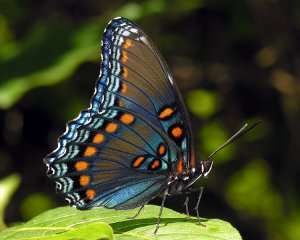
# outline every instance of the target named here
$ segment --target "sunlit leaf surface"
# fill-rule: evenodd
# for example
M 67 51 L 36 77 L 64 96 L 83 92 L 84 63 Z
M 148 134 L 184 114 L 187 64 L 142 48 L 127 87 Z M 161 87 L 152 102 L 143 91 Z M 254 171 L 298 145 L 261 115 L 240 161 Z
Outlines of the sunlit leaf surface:
M 0 181 L 0 230 L 4 228 L 5 226 L 3 219 L 5 209 L 12 195 L 16 190 L 19 185 L 21 180 L 19 175 L 15 174 L 13 174 L 1 180 Z
M 191 239 L 200 239 L 239 240 L 241 237 L 237 230 L 228 223 L 218 219 L 201 219 L 201 223 L 206 226 L 199 225 L 197 219 L 193 217 L 187 218 L 187 216 L 166 208 L 164 208 L 161 226 L 155 236 L 153 233 L 156 227 L 159 207 L 148 205 L 135 220 L 127 218 L 136 214 L 138 209 L 119 211 L 101 208 L 88 211 L 80 211 L 70 207 L 63 207 L 48 211 L 26 223 L 6 230 L 0 233 L 0 239 L 26 239 L 30 238 L 49 239 L 112 239 L 112 228 L 116 239 L 170 239 L 174 240 Z

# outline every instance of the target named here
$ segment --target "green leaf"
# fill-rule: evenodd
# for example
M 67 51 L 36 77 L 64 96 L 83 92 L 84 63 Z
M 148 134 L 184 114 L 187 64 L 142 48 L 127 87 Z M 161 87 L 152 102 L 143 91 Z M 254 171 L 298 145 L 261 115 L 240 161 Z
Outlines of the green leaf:
M 219 147 L 226 141 L 228 140 L 230 136 L 229 135 L 225 127 L 218 121 L 211 121 L 203 127 L 200 130 L 197 136 L 199 140 L 202 151 L 204 156 L 207 156 L 213 152 Z M 222 154 L 218 154 L 217 157 L 217 161 L 215 161 L 215 164 L 222 164 L 226 162 L 231 160 L 235 150 L 235 146 L 236 145 L 232 144 L 222 150 Z
M 230 179 L 226 188 L 226 194 L 228 203 L 239 212 L 244 214 L 250 216 L 262 217 L 271 221 L 280 221 L 284 215 L 283 204 L 282 198 L 270 183 L 270 170 L 265 160 L 261 159 L 256 159 L 251 162 L 235 173 Z
M 215 114 L 219 107 L 220 100 L 218 96 L 215 94 L 211 92 L 199 89 L 191 91 L 190 91 L 187 96 L 187 105 L 189 110 L 194 114 L 204 119 L 206 119 L 210 117 L 214 114 Z
M 13 175 L 8 176 L 0 181 L 0 232 L 1 230 L 1 229 L 5 228 L 4 219 L 3 221 L 4 216 L 4 212 L 7 205 L 13 193 L 15 192 L 19 185 L 21 180 L 19 175 L 15 174 L 11 174 Z
M 21 215 L 24 220 L 28 220 L 54 207 L 54 203 L 50 197 L 44 193 L 40 192 L 36 192 L 31 194 L 24 198 L 21 204 L 20 205 L 20 211 Z M 32 206 L 36 206 L 33 209 Z
M 99 58 L 98 54 L 99 48 L 99 34 L 102 30 L 101 25 L 96 23 L 89 23 L 83 24 L 79 27 L 75 28 L 69 28 L 66 26 L 59 26 L 49 23 L 45 23 L 38 26 L 19 43 L 18 51 L 12 59 L 0 59 L 0 67 L 2 71 L 0 73 L 0 108 L 6 109 L 10 107 L 25 93 L 33 88 L 43 86 L 52 85 L 69 77 L 82 62 Z
M 48 211 L 21 225 L 7 229 L 0 234 L 0 239 L 28 239 L 35 238 L 44 240 L 49 239 L 113 239 L 111 227 L 114 232 L 114 239 L 170 239 L 174 240 L 178 239 L 196 239 L 241 240 L 239 232 L 228 223 L 218 219 L 201 219 L 201 223 L 206 226 L 199 225 L 197 218 L 187 216 L 166 208 L 164 208 L 160 227 L 156 235 L 153 234 L 156 227 L 159 210 L 158 206 L 147 205 L 136 219 L 129 219 L 128 217 L 133 216 L 139 209 L 118 211 L 109 209 L 100 208 L 87 211 L 80 211 L 70 207 L 62 207 Z

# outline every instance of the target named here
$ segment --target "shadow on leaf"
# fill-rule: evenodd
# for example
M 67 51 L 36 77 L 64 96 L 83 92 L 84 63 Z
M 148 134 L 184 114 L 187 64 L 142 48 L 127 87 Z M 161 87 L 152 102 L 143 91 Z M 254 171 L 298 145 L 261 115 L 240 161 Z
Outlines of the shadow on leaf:
M 130 219 L 113 223 L 110 224 L 113 229 L 115 234 L 121 234 L 132 230 L 138 228 L 152 225 L 156 226 L 157 222 L 158 222 L 158 218 L 145 218 L 141 219 Z M 173 223 L 186 222 L 198 224 L 198 220 L 197 219 L 189 218 L 161 218 L 160 226 L 165 226 L 169 224 L 169 223 Z M 208 220 L 204 219 L 201 219 L 201 222 L 205 222 Z M 153 232 L 154 230 L 156 228 L 153 228 Z

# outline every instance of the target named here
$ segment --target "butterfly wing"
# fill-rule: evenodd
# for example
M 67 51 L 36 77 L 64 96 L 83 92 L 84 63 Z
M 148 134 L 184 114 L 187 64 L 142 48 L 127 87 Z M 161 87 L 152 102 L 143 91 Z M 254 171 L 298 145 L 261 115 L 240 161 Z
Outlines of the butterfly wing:
M 167 185 L 169 175 L 176 170 L 179 174 L 185 169 L 190 169 L 195 167 L 192 138 L 189 121 L 178 90 L 173 81 L 166 64 L 151 40 L 132 22 L 123 18 L 116 18 L 109 23 L 104 33 L 102 43 L 102 61 L 100 74 L 90 108 L 81 112 L 78 118 L 68 123 L 66 132 L 59 139 L 59 145 L 57 149 L 43 160 L 48 166 L 48 176 L 56 182 L 58 192 L 78 208 L 86 209 L 97 206 L 104 206 L 110 208 L 124 209 L 131 208 L 144 204 L 161 192 Z

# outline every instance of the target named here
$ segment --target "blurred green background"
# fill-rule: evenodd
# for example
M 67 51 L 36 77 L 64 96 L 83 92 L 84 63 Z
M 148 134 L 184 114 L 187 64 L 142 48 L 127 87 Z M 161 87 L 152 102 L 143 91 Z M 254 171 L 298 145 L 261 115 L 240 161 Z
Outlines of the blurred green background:
M 300 82 L 300 0 L 242 0 L 238 1 L 184 0 L 147 0 L 143 1 L 97 0 L 80 1 L 66 0 L 0 0 L 0 230 L 14 223 L 25 221 L 46 210 L 66 203 L 56 196 L 53 183 L 45 176 L 46 168 L 42 162 L 43 157 L 56 147 L 56 138 L 65 131 L 65 123 L 77 116 L 80 110 L 88 107 L 99 71 L 100 57 L 100 40 L 104 28 L 110 19 L 116 16 L 123 16 L 135 21 L 151 38 L 164 55 L 184 97 L 190 114 L 198 151 L 201 159 L 206 157 L 245 123 L 260 119 L 263 123 L 214 157 L 214 167 L 208 179 L 201 179 L 195 186 L 204 186 L 205 190 L 200 207 L 201 217 L 220 218 L 230 222 L 239 230 L 244 239 L 300 239 L 300 189 L 296 184 L 300 182 Z M 184 195 L 167 200 L 166 206 L 183 212 Z M 197 193 L 191 198 L 191 206 L 196 205 Z M 153 203 L 160 204 L 160 200 L 155 199 Z

